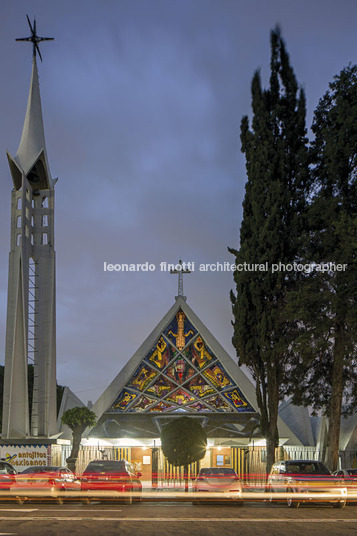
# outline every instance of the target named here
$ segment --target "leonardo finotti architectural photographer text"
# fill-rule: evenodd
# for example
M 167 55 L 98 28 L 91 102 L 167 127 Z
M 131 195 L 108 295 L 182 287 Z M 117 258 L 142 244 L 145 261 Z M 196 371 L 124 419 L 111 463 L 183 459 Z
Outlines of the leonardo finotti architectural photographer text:
M 302 272 L 306 273 L 317 272 L 339 272 L 346 271 L 348 264 L 332 262 L 320 263 L 309 263 L 305 264 L 293 262 L 294 263 L 278 263 L 274 264 L 264 263 L 248 263 L 234 264 L 227 262 L 206 263 L 184 262 L 175 264 L 164 261 L 157 264 L 146 262 L 142 263 L 118 263 L 116 264 L 104 262 L 104 272 L 153 272 L 157 270 L 162 272 L 173 271 L 188 271 L 192 272 L 196 271 L 205 272 L 232 272 L 237 271 L 260 272 Z

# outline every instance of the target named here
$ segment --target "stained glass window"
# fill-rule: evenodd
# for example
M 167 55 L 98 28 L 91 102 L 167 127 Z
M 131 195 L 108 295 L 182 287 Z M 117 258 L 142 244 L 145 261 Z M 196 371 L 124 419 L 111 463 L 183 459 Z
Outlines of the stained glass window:
M 254 411 L 220 361 L 219 356 L 215 355 L 206 342 L 181 309 L 180 309 L 161 334 L 111 406 L 108 412 L 153 413 L 169 413 L 184 411 L 188 413 L 227 412 L 250 412 Z

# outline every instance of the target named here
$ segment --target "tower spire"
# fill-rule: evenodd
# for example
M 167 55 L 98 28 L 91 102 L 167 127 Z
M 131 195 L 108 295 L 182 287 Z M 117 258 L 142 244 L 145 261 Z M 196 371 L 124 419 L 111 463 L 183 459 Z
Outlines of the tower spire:
M 55 181 L 51 177 L 47 160 L 36 58 L 37 53 L 41 57 L 38 46 L 39 41 L 50 39 L 37 37 L 35 21 L 33 28 L 28 18 L 32 37 L 21 39 L 33 43 L 32 75 L 26 113 L 20 144 L 15 157 L 7 154 L 14 187 L 11 193 L 11 248 L 9 256 L 9 269 L 7 315 L 2 432 L 2 438 L 25 438 L 52 437 L 57 433 L 56 414 L 56 317 L 54 219 Z M 27 371 L 29 362 L 33 363 L 34 375 L 31 414 L 31 425 L 29 421 L 30 413 L 28 391 Z
M 38 43 L 44 40 L 51 40 L 54 38 L 46 38 L 37 36 L 35 20 L 33 28 L 27 15 L 32 35 L 27 38 L 20 38 L 16 41 L 29 41 L 33 43 L 33 56 L 32 75 L 25 119 L 20 144 L 15 157 L 7 153 L 10 168 L 14 184 L 16 190 L 21 187 L 22 175 L 24 173 L 35 189 L 52 188 L 55 182 L 52 180 L 49 168 L 46 149 L 40 93 L 38 72 L 36 58 L 36 53 L 42 58 L 39 50 Z

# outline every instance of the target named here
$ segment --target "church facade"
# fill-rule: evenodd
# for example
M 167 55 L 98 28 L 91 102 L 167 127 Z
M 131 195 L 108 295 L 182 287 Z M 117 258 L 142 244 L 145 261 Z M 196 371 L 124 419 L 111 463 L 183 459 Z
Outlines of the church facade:
M 259 427 L 259 413 L 256 400 L 254 385 L 227 353 L 190 307 L 183 295 L 178 295 L 173 305 L 91 409 L 95 412 L 98 420 L 97 425 L 89 431 L 83 442 L 84 448 L 107 448 L 114 456 L 123 457 L 134 463 L 147 479 L 151 475 L 175 474 L 174 468 L 168 467 L 160 448 L 161 429 L 169 421 L 184 415 L 199 421 L 205 429 L 208 437 L 208 450 L 200 465 L 207 466 L 232 466 L 241 474 L 247 472 L 247 453 L 254 448 L 257 456 L 265 443 Z M 279 430 L 281 444 L 301 446 L 301 442 L 283 420 L 279 418 Z M 264 456 L 260 456 L 262 468 L 265 462 Z

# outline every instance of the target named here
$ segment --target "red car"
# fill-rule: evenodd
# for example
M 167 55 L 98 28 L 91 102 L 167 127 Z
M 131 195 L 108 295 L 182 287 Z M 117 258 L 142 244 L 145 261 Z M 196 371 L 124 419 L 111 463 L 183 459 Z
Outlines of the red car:
M 22 502 L 27 499 L 35 499 L 52 498 L 56 499 L 58 503 L 62 504 L 67 495 L 63 492 L 68 492 L 68 496 L 73 495 L 78 497 L 80 494 L 81 486 L 80 482 L 72 471 L 64 467 L 54 466 L 31 466 L 15 476 L 15 481 L 11 489 L 11 494 L 16 496 L 18 502 Z
M 116 498 L 122 499 L 129 503 L 136 499 L 141 500 L 142 485 L 140 479 L 141 473 L 135 473 L 130 463 L 125 460 L 95 460 L 90 463 L 82 474 L 81 481 L 82 492 L 85 492 L 84 502 L 89 502 L 91 498 L 105 498 L 109 499 Z

